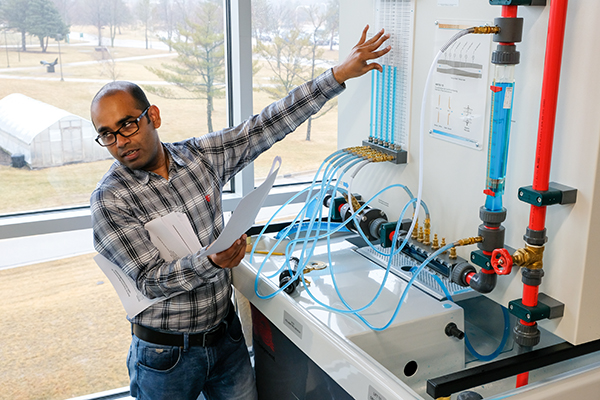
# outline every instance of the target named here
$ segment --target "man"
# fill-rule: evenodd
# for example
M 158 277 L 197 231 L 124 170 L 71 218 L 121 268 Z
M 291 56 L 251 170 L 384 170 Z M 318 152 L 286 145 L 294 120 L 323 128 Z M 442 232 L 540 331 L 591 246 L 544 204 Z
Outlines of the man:
M 221 189 L 227 181 L 249 163 L 315 113 L 330 99 L 342 92 L 345 80 L 360 76 L 373 69 L 383 70 L 379 64 L 366 62 L 388 53 L 390 47 L 378 50 L 389 36 L 381 32 L 366 41 L 367 25 L 359 41 L 345 61 L 315 79 L 300 86 L 283 99 L 274 103 L 238 126 L 176 143 L 161 143 L 157 130 L 161 125 L 160 109 L 149 103 L 144 93 L 137 85 L 127 82 L 112 82 L 103 87 L 91 102 L 91 118 L 98 133 L 97 142 L 106 147 L 116 160 L 90 197 L 95 249 L 117 265 L 136 282 L 139 289 L 149 298 L 164 296 L 169 298 L 150 307 L 131 319 L 133 336 L 128 358 L 131 395 L 140 399 L 196 399 L 201 393 L 209 400 L 256 399 L 253 373 L 239 321 L 231 306 L 231 269 L 238 265 L 245 254 L 245 234 L 225 251 L 206 257 L 193 254 L 171 262 L 163 261 L 143 225 L 159 217 L 176 211 L 186 214 L 202 245 L 209 245 L 219 234 L 222 228 Z

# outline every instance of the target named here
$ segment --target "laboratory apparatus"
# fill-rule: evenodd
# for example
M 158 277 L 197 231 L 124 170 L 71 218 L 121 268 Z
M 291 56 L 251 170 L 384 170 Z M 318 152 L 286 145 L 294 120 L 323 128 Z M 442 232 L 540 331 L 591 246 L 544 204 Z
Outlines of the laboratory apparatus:
M 596 178 L 600 168 L 600 125 L 597 96 L 600 86 L 595 76 L 600 56 L 593 48 L 600 3 L 593 0 L 370 0 L 362 2 L 340 2 L 340 57 L 349 52 L 359 26 L 370 25 L 372 34 L 383 27 L 391 34 L 392 51 L 380 61 L 384 70 L 350 83 L 339 100 L 338 149 L 325 160 L 304 192 L 307 201 L 292 222 L 274 224 L 275 217 L 253 230 L 255 248 L 267 236 L 273 250 L 251 252 L 234 272 L 234 284 L 252 304 L 256 376 L 261 399 L 529 399 L 600 398 L 600 320 L 598 316 L 600 270 L 594 266 L 599 258 L 600 218 L 600 188 Z

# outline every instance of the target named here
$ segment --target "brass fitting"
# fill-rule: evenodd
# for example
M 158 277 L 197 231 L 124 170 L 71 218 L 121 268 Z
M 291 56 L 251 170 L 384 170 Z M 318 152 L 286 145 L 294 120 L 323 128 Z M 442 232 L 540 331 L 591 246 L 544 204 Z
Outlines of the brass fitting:
M 484 239 L 480 236 L 476 237 L 473 237 L 462 239 L 459 240 L 454 243 L 455 246 L 462 246 L 469 245 L 482 242 L 483 240 Z
M 349 153 L 354 154 L 367 160 L 374 162 L 380 162 L 391 161 L 395 158 L 391 155 L 386 154 L 380 151 L 367 146 L 358 146 L 354 147 L 350 147 L 343 150 Z
M 423 243 L 426 245 L 430 245 L 431 241 L 430 243 L 430 218 L 427 217 L 424 222 L 424 239 Z
M 419 227 L 418 238 L 417 236 L 417 241 L 423 243 L 424 239 L 424 236 L 423 227 Z
M 450 247 L 450 251 L 449 258 L 452 259 L 457 259 L 456 247 L 452 247 L 451 249 Z
M 529 245 L 523 248 L 516 250 L 512 256 L 514 264 L 519 266 L 524 267 L 531 269 L 543 269 L 543 258 L 544 246 L 531 246 Z
M 496 34 L 500 32 L 500 27 L 496 26 L 481 26 L 477 27 L 474 27 L 472 33 L 477 34 Z
M 351 195 L 350 198 L 352 202 L 352 210 L 355 212 L 361 207 L 360 203 L 356 200 L 355 196 Z M 346 200 L 347 203 L 348 201 L 348 197 L 345 193 L 343 196 Z
M 411 237 L 413 239 L 417 239 L 418 235 L 419 227 L 418 218 L 415 223 L 413 231 Z
M 438 250 L 440 247 L 438 240 L 438 235 L 436 234 L 434 234 L 433 243 L 432 241 L 432 246 L 431 246 L 433 250 Z
M 440 247 L 445 247 L 446 245 L 446 241 L 444 237 L 443 236 L 441 242 Z M 442 254 L 446 254 L 445 250 Z

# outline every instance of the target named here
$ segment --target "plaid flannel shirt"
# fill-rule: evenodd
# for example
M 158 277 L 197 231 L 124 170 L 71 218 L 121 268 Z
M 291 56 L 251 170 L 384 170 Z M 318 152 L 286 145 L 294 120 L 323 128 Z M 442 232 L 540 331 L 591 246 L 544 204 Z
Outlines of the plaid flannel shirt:
M 162 143 L 169 157 L 169 179 L 141 170 L 131 170 L 116 161 L 98 184 L 91 196 L 91 209 L 95 249 L 118 266 L 133 279 L 144 295 L 151 298 L 182 293 L 155 304 L 133 318 L 131 322 L 160 330 L 184 332 L 201 332 L 215 327 L 225 317 L 231 293 L 231 271 L 215 267 L 207 258 L 192 254 L 168 263 L 160 257 L 158 249 L 154 246 L 144 225 L 154 219 L 175 211 L 185 213 L 202 245 L 206 246 L 216 239 L 223 227 L 221 198 L 223 185 L 244 167 L 318 111 L 327 101 L 343 91 L 344 85 L 339 84 L 329 69 L 317 78 L 294 89 L 284 98 L 270 105 L 238 126 L 176 143 Z

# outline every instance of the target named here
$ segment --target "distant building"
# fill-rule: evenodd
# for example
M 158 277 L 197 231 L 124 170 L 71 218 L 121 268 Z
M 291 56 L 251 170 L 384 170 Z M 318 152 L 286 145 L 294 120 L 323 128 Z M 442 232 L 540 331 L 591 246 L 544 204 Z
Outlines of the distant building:
M 0 147 L 14 157 L 23 156 L 26 163 L 32 168 L 42 168 L 58 166 L 73 163 L 103 160 L 111 157 L 107 150 L 96 144 L 94 140 L 96 134 L 91 121 L 70 113 L 66 111 L 18 93 L 13 93 L 0 100 Z

